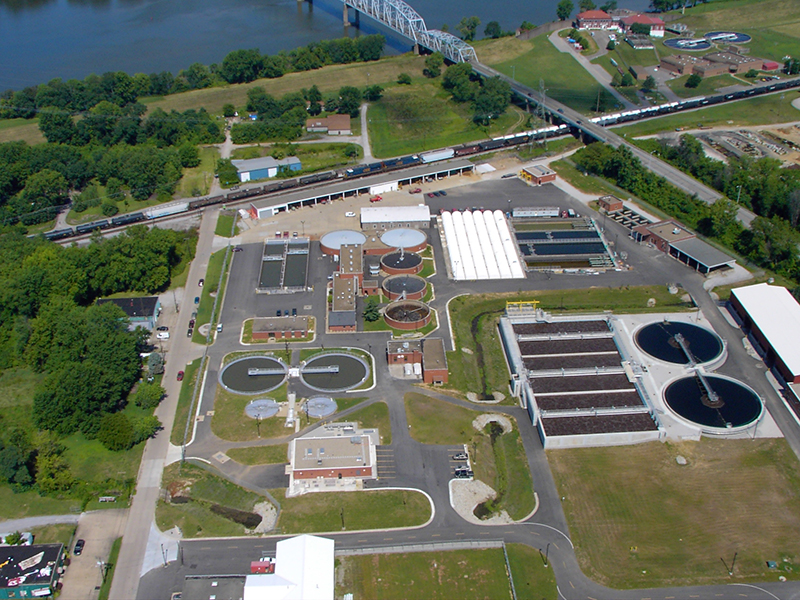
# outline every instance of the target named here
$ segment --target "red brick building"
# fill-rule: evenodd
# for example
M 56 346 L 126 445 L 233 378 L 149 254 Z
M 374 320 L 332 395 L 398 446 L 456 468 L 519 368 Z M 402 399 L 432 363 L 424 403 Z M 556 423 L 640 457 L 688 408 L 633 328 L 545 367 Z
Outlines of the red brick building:
M 650 26 L 650 37 L 664 37 L 665 31 L 665 25 L 664 21 L 657 17 L 641 14 L 634 15 L 623 17 L 620 21 L 626 33 L 630 32 L 633 25 L 638 23 L 639 24 Z
M 377 477 L 375 448 L 369 435 L 345 435 L 333 437 L 300 437 L 292 441 L 292 453 L 290 466 L 292 479 L 357 479 L 373 479 Z
M 579 13 L 576 17 L 575 25 L 577 29 L 583 30 L 586 29 L 607 29 L 616 28 L 611 16 L 603 10 L 590 10 Z
M 280 317 L 257 318 L 253 320 L 253 324 L 252 337 L 253 341 L 264 341 L 290 339 L 298 339 L 306 337 L 309 332 L 309 327 L 310 317 L 306 316 L 286 316 Z
M 615 196 L 611 195 L 606 195 L 598 199 L 598 205 L 600 209 L 608 213 L 615 212 L 619 211 L 623 209 L 623 201 Z

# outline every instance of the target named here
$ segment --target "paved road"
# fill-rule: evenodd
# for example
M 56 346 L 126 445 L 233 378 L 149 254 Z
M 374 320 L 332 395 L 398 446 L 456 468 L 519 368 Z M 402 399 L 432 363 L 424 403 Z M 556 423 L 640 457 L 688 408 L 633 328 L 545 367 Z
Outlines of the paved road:
M 168 395 L 155 412 L 165 428 L 157 436 L 146 443 L 138 475 L 136 493 L 132 501 L 110 595 L 111 600 L 129 600 L 136 596 L 151 524 L 154 519 L 156 501 L 159 493 L 162 472 L 169 447 L 169 439 L 181 386 L 176 380 L 177 372 L 185 368 L 186 364 L 202 354 L 202 349 L 196 346 L 181 333 L 187 330 L 193 305 L 188 302 L 189 293 L 180 307 L 180 311 L 173 314 L 170 324 L 173 334 L 170 340 L 165 371 L 162 384 Z M 193 286 L 205 274 L 212 249 L 212 243 L 219 210 L 209 209 L 204 212 L 200 228 L 196 256 L 190 267 L 187 283 L 187 287 Z M 162 302 L 165 312 L 170 310 L 170 302 Z
M 54 524 L 77 524 L 80 518 L 81 514 L 67 514 L 65 515 L 47 515 L 0 521 L 0 531 L 5 532 L 23 531 L 27 529 Z

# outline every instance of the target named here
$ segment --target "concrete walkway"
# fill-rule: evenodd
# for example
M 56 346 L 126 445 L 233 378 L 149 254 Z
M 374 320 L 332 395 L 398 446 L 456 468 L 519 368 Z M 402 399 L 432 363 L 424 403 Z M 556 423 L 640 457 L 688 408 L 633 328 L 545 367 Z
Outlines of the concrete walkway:
M 556 49 L 571 56 L 607 91 L 619 102 L 627 109 L 632 109 L 637 107 L 632 103 L 611 86 L 612 76 L 599 65 L 593 64 L 584 56 L 570 47 L 565 38 L 560 38 L 557 31 L 549 35 L 549 39 Z
M 55 524 L 78 524 L 81 514 L 66 514 L 64 515 L 50 515 L 30 517 L 4 521 L 0 521 L 0 532 L 7 532 L 24 531 L 31 528 Z
M 365 103 L 360 106 L 361 132 L 360 141 L 364 154 L 363 162 L 366 163 L 373 162 L 374 160 L 371 150 L 368 133 L 368 121 L 367 114 L 369 105 Z

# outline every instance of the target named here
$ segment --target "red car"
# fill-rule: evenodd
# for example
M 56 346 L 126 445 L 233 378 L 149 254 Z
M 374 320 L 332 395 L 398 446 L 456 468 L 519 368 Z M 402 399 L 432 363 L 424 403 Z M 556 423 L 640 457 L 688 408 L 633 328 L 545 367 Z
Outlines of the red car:
M 410 194 L 414 194 L 421 193 L 423 189 L 419 188 L 415 188 L 409 191 Z
M 383 199 L 382 196 L 378 195 L 377 196 L 371 197 L 370 200 L 372 203 L 381 201 Z
M 181 370 L 181 371 L 178 372 L 177 377 L 177 381 L 182 381 L 184 377 L 185 372 Z

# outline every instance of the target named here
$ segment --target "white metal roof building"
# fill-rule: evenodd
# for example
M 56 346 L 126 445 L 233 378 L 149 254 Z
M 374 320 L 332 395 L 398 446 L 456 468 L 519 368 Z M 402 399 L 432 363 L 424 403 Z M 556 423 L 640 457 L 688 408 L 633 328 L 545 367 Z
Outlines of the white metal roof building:
M 363 229 L 388 229 L 400 227 L 429 228 L 431 217 L 430 208 L 425 204 L 409 206 L 393 206 L 365 207 L 361 209 L 361 225 Z
M 243 600 L 334 600 L 334 540 L 310 535 L 302 535 L 277 542 L 275 573 L 248 575 L 245 582 Z
M 730 302 L 742 320 L 745 329 L 749 328 L 750 332 L 766 352 L 765 362 L 770 366 L 774 365 L 788 383 L 800 383 L 800 347 L 797 342 L 800 338 L 800 305 L 786 288 L 762 283 L 754 285 L 733 289 L 731 293 Z

